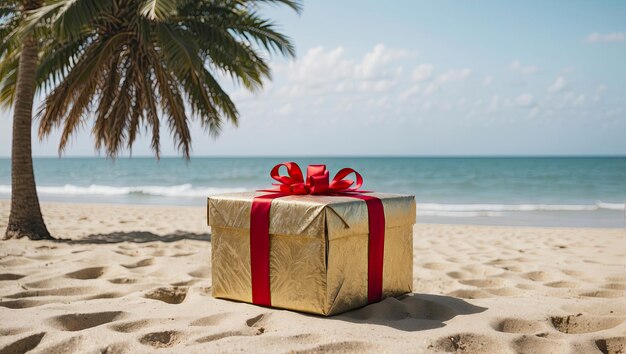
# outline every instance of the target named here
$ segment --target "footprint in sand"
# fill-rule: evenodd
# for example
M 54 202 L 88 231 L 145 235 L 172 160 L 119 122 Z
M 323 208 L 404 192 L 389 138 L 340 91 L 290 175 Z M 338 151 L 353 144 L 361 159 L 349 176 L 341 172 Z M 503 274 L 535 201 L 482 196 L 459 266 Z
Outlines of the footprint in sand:
M 41 353 L 68 353 L 79 352 L 81 351 L 80 347 L 84 340 L 82 336 L 74 336 L 67 339 L 61 341 L 51 345 L 48 345 L 40 350 Z
M 144 297 L 165 302 L 169 304 L 179 304 L 183 302 L 187 295 L 188 287 L 165 287 L 161 288 L 158 288 L 144 294 Z
M 446 273 L 447 276 L 454 279 L 463 279 L 472 278 L 472 274 L 462 271 L 452 271 L 454 272 L 450 272 Z
M 507 353 L 511 351 L 501 342 L 488 336 L 470 333 L 463 333 L 445 337 L 439 339 L 430 346 L 429 349 L 433 349 L 438 351 L 464 353 Z
M 139 261 L 135 263 L 127 264 L 124 265 L 124 263 L 122 266 L 128 269 L 132 269 L 137 268 L 149 266 L 155 263 L 153 258 L 148 258 Z
M 0 281 L 13 280 L 18 280 L 24 277 L 25 276 L 20 274 L 6 273 L 2 273 L 4 274 L 0 274 Z
M 19 334 L 28 331 L 28 328 L 16 327 L 12 327 L 14 328 L 0 328 L 0 336 L 9 336 Z
M 563 269 L 565 270 L 561 270 L 561 272 L 567 275 L 574 277 L 583 279 L 587 277 L 588 275 L 584 272 L 575 270 L 571 270 Z
M 3 307 L 13 309 L 21 309 L 39 306 L 45 304 L 50 303 L 48 302 L 40 301 L 36 300 L 24 299 L 20 299 L 18 300 L 4 301 L 0 301 L 0 307 Z
M 37 347 L 46 333 L 45 332 L 29 335 L 0 348 L 0 354 L 25 353 Z
M 483 288 L 494 288 L 501 287 L 505 282 L 506 281 L 501 278 L 491 278 L 487 279 L 473 279 L 459 280 L 459 283 L 466 285 Z
M 577 334 L 595 332 L 615 327 L 624 322 L 624 319 L 616 317 L 600 317 L 585 315 L 581 313 L 576 315 L 562 316 L 555 316 L 550 318 L 550 320 L 555 329 L 563 333 L 572 334 Z
M 117 292 L 104 292 L 106 293 L 101 293 L 94 295 L 89 296 L 82 298 L 85 300 L 110 299 L 115 298 L 117 298 L 125 296 L 125 294 Z
M 103 275 L 106 269 L 105 267 L 89 267 L 91 268 L 86 268 L 73 272 L 66 274 L 66 277 L 74 279 L 79 279 L 83 280 L 96 279 Z
M 115 284 L 133 284 L 137 282 L 137 279 L 123 277 L 121 278 L 108 279 L 109 282 Z
M 624 297 L 625 294 L 624 291 L 604 290 L 593 290 L 595 291 L 590 291 L 581 293 L 580 295 L 585 297 L 606 298 L 619 298 Z
M 188 273 L 188 275 L 189 275 L 196 278 L 210 278 L 211 276 L 211 269 L 207 267 L 203 268 L 200 268 L 194 271 Z
M 549 287 L 556 288 L 576 288 L 580 285 L 579 284 L 574 282 L 568 281 L 557 281 L 553 282 L 545 283 L 544 285 Z
M 252 334 L 247 331 L 241 330 L 237 331 L 228 331 L 215 334 L 202 337 L 197 339 L 195 343 L 206 343 L 211 342 L 230 337 L 251 336 Z
M 626 290 L 626 284 L 622 283 L 609 283 L 604 285 L 601 287 L 605 289 L 618 290 Z
M 36 281 L 24 284 L 26 287 L 31 288 L 56 288 L 58 285 L 60 280 L 62 280 L 63 276 L 57 276 L 55 277 L 49 278 Z
M 202 337 L 196 340 L 197 343 L 205 343 L 219 340 L 230 337 L 249 336 L 261 335 L 261 334 L 265 333 L 265 325 L 268 321 L 270 314 L 260 314 L 245 321 L 246 326 L 240 330 L 227 331 L 214 334 Z M 208 320 L 206 318 L 202 320 Z
M 175 283 L 171 283 L 172 286 L 190 286 L 195 284 L 199 282 L 201 280 L 197 279 L 192 279 L 190 280 L 177 282 Z
M 477 264 L 471 264 L 473 265 L 468 265 L 461 268 L 466 271 L 475 276 L 491 276 L 496 275 L 501 272 L 500 269 L 495 269 L 492 267 L 487 267 L 483 265 Z
M 494 295 L 482 290 L 478 289 L 459 289 L 461 290 L 456 290 L 447 294 L 448 295 L 460 298 L 469 299 L 474 299 L 494 297 Z
M 118 254 L 126 256 L 133 257 L 137 256 L 138 252 L 136 251 L 117 250 L 116 250 L 114 252 Z
M 49 319 L 48 324 L 55 328 L 65 331 L 78 331 L 94 327 L 120 319 L 124 317 L 126 313 L 119 311 L 113 311 L 109 312 L 87 313 L 79 313 L 56 316 Z
M 376 347 L 373 345 L 368 343 L 355 341 L 342 341 L 344 342 L 331 343 L 323 344 L 307 349 L 295 351 L 290 351 L 291 353 L 298 354 L 332 353 L 360 353 L 368 351 L 375 351 Z
M 428 262 L 430 263 L 425 263 L 420 266 L 423 268 L 433 270 L 443 270 L 448 269 L 452 266 L 451 265 L 442 263 L 432 262 Z
M 161 320 L 153 319 L 145 319 L 143 320 L 129 321 L 127 322 L 111 324 L 111 325 L 107 327 L 117 332 L 126 333 L 130 333 L 135 332 L 146 327 L 158 324 L 164 321 Z
M 530 280 L 538 282 L 548 282 L 560 280 L 559 279 L 559 278 L 563 277 L 556 274 L 543 271 L 535 271 L 524 274 L 524 277 Z
M 66 296 L 83 295 L 88 294 L 95 291 L 96 289 L 92 287 L 68 287 L 64 288 L 57 288 L 25 291 L 5 296 L 7 298 L 24 298 L 31 297 L 54 296 Z
M 161 332 L 155 332 L 146 334 L 139 338 L 139 342 L 145 345 L 148 345 L 154 348 L 168 348 L 173 346 L 179 343 L 182 336 L 180 332 L 174 331 L 165 331 Z
M 527 320 L 519 318 L 507 318 L 496 323 L 493 328 L 501 332 L 510 333 L 533 334 L 545 331 L 547 327 L 544 322 Z
M 522 294 L 524 292 L 520 290 L 521 289 L 510 287 L 502 287 L 504 288 L 487 289 L 483 289 L 490 293 L 497 296 L 503 296 L 501 297 L 508 296 L 517 296 Z
M 16 259 L 12 259 L 5 261 L 0 262 L 0 265 L 8 267 L 20 266 L 27 265 L 33 263 L 33 261 L 31 260 L 26 259 L 22 258 L 14 258 Z
M 544 322 L 527 320 L 520 318 L 506 318 L 496 323 L 493 327 L 496 331 L 507 333 L 512 333 L 533 334 L 546 331 L 547 327 Z
M 618 354 L 626 353 L 626 337 L 612 337 L 614 338 L 600 339 L 595 341 L 596 345 L 601 352 L 605 354 Z
M 569 347 L 568 343 L 562 340 L 551 339 L 541 336 L 523 335 L 522 337 L 514 341 L 513 345 L 517 353 L 566 353 L 569 351 Z
M 218 313 L 220 314 L 216 314 L 201 318 L 197 319 L 193 321 L 188 325 L 192 326 L 214 326 L 219 325 L 222 321 L 223 320 L 231 316 L 231 314 L 229 313 Z

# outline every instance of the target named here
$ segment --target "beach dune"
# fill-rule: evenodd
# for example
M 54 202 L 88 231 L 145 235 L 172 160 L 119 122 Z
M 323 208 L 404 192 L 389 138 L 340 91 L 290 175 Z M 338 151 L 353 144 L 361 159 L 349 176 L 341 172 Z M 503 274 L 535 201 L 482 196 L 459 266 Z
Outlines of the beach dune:
M 211 298 L 211 238 L 205 208 L 152 206 L 43 204 L 42 209 L 51 233 L 64 240 L 39 242 L 12 240 L 0 243 L 0 353 L 31 352 L 50 353 L 85 352 L 150 352 L 157 348 L 167 352 L 385 352 L 551 353 L 617 353 L 626 351 L 626 229 L 536 228 L 417 224 L 414 230 L 414 293 L 328 318 Z M 5 230 L 9 211 L 9 201 L 0 201 L 0 229 Z

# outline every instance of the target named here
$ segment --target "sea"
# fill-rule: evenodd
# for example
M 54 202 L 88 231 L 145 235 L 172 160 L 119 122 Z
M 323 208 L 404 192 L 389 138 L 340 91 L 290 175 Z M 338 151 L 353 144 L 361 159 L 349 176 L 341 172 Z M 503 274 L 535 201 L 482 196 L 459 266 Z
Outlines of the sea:
M 275 164 L 287 161 L 297 162 L 305 171 L 307 164 L 326 164 L 332 175 L 343 167 L 352 167 L 364 176 L 364 189 L 383 192 L 410 194 L 415 195 L 417 204 L 417 221 L 421 223 L 471 224 L 564 227 L 599 227 L 626 228 L 626 157 L 374 157 L 194 157 L 189 161 L 179 158 L 121 158 L 117 159 L 64 157 L 60 158 L 34 158 L 34 165 L 39 197 L 44 202 L 138 204 L 152 204 L 174 206 L 205 206 L 207 196 L 223 193 L 255 190 L 272 187 L 269 172 Z M 10 159 L 0 159 L 0 199 L 9 199 L 11 191 Z

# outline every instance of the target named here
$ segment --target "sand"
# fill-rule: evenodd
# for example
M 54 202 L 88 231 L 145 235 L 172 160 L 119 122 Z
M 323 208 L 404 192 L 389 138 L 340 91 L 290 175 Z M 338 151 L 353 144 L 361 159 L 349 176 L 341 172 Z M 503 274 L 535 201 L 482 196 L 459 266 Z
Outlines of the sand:
M 31 351 L 45 353 L 90 352 L 220 352 L 360 352 L 577 353 L 624 352 L 626 344 L 626 229 L 524 228 L 419 224 L 415 226 L 414 294 L 394 298 L 337 316 L 327 318 L 211 298 L 210 231 L 205 224 L 205 208 L 92 205 L 43 204 L 43 211 L 52 234 L 69 240 L 36 242 L 13 240 L 0 243 L 0 353 Z M 5 230 L 8 214 L 8 201 L 0 201 L 0 229 Z

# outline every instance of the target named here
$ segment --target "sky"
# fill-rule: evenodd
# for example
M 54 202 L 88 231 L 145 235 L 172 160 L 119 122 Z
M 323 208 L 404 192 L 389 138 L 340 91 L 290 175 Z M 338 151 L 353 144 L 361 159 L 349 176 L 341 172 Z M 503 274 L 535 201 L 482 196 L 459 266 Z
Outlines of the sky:
M 263 7 L 261 12 L 280 25 L 280 29 L 295 41 L 297 52 L 296 59 L 271 58 L 272 79 L 259 94 L 251 94 L 224 77 L 220 79 L 240 111 L 239 126 L 226 125 L 219 137 L 211 138 L 196 122 L 192 123 L 193 156 L 235 156 L 336 155 L 455 156 L 478 155 L 626 155 L 626 1 L 419 1 L 305 0 L 302 14 L 275 7 Z M 88 125 L 77 134 L 63 156 L 97 156 Z M 10 157 L 11 111 L 0 111 L 0 157 Z M 33 155 L 38 156 L 57 156 L 58 132 L 43 141 L 33 136 Z M 133 147 L 132 156 L 151 156 L 149 136 L 142 136 Z M 163 155 L 181 156 L 166 132 L 162 137 Z

